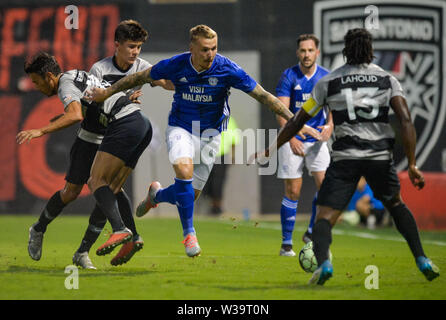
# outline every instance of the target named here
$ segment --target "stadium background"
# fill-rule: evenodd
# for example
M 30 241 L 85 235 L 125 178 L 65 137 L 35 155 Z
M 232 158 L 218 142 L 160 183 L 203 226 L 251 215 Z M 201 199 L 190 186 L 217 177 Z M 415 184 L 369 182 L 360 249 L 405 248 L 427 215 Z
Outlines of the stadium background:
M 113 32 L 119 21 L 130 18 L 138 20 L 150 31 L 149 41 L 143 45 L 142 54 L 154 63 L 163 57 L 188 50 L 188 31 L 192 26 L 203 23 L 215 29 L 219 35 L 219 51 L 229 56 L 252 74 L 267 91 L 273 92 L 283 70 L 296 63 L 295 40 L 300 33 L 313 33 L 318 26 L 315 20 L 315 1 L 274 0 L 194 1 L 181 4 L 166 0 L 110 1 L 0 1 L 0 213 L 39 214 L 50 196 L 64 185 L 63 178 L 76 128 L 72 128 L 34 140 L 30 144 L 18 147 L 14 142 L 17 131 L 44 125 L 54 116 L 62 112 L 62 106 L 56 97 L 47 98 L 35 91 L 23 71 L 23 61 L 42 49 L 55 55 L 64 70 L 77 68 L 88 70 L 94 62 L 113 53 Z M 256 169 L 237 164 L 229 174 L 226 188 L 225 209 L 239 214 L 244 209 L 257 213 L 278 213 L 283 192 L 282 182 L 273 175 L 256 175 Z M 422 193 L 410 193 L 407 200 L 412 200 L 422 208 L 415 212 L 418 221 L 423 216 L 436 218 L 433 227 L 446 226 L 445 205 L 441 198 L 446 195 L 445 165 L 446 159 L 446 130 L 441 130 L 421 167 L 428 175 L 429 190 Z M 241 119 L 240 128 L 277 128 L 275 117 L 268 109 L 233 91 L 230 102 L 234 116 Z M 153 159 L 146 153 L 137 170 L 125 187 L 136 203 L 145 191 L 141 180 L 159 175 L 172 176 L 172 170 L 153 167 L 153 163 L 162 163 L 162 159 Z M 152 103 L 152 90 L 160 103 L 167 97 L 157 89 L 144 88 L 146 107 L 154 123 L 160 127 L 159 145 L 164 144 L 163 117 L 171 106 Z M 421 5 L 433 4 L 439 8 L 437 22 L 440 41 L 429 40 L 438 50 L 441 63 L 444 58 L 444 1 L 430 1 Z M 442 126 L 445 114 L 437 111 L 444 107 L 442 84 L 444 64 L 432 64 L 438 84 L 436 113 L 444 116 L 432 124 Z M 312 178 L 305 174 L 299 210 L 308 213 L 315 188 Z M 68 206 L 65 212 L 75 214 L 89 214 L 94 202 L 85 189 L 84 196 Z M 79 9 L 79 30 L 67 30 L 63 25 L 68 14 L 63 11 L 67 5 L 76 5 Z M 322 1 L 326 3 L 364 7 L 381 1 Z M 417 5 L 415 1 L 389 1 L 395 6 Z M 396 148 L 395 160 L 403 157 L 401 148 Z M 422 134 L 424 125 L 416 123 L 418 136 Z M 165 210 L 175 211 L 174 207 L 164 205 Z M 407 186 L 403 181 L 403 196 Z M 399 48 L 396 41 L 393 48 Z

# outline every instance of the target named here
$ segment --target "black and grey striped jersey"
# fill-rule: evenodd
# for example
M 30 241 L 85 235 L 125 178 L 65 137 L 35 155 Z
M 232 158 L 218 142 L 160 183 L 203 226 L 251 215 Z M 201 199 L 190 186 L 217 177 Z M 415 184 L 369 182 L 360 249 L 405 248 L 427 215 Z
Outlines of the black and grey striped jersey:
M 105 88 L 111 85 L 110 84 L 85 71 L 77 70 L 72 70 L 64 73 L 59 79 L 58 96 L 63 103 L 65 108 L 73 101 L 78 101 L 82 106 L 84 118 L 79 131 L 78 137 L 88 142 L 100 144 L 106 131 L 106 126 L 108 122 L 118 119 L 134 112 L 140 109 L 139 105 L 131 102 L 125 93 L 121 92 L 114 94 L 102 103 L 90 102 L 84 99 L 85 93 L 95 87 Z
M 389 123 L 390 99 L 395 96 L 404 96 L 401 85 L 396 78 L 375 64 L 361 65 L 350 65 L 346 64 L 319 80 L 313 90 L 312 95 L 317 104 L 321 106 L 327 106 L 332 111 L 334 126 L 334 141 L 332 145 L 332 161 L 347 159 L 359 159 L 386 160 L 391 158 L 394 141 L 394 131 Z
M 94 64 L 90 69 L 90 73 L 94 75 L 98 78 L 106 81 L 111 84 L 113 84 L 119 80 L 124 77 L 147 69 L 152 66 L 150 63 L 145 60 L 138 57 L 132 65 L 126 70 L 121 69 L 117 64 L 114 56 L 110 56 L 99 61 Z M 128 94 L 133 91 L 141 88 L 141 85 L 126 92 Z

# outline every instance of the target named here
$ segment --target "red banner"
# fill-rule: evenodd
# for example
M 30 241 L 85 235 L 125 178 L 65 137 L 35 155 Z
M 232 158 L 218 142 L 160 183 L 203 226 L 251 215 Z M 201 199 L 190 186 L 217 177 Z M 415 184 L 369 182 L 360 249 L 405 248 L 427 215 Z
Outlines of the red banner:
M 63 71 L 74 69 L 89 70 L 93 63 L 114 53 L 114 31 L 120 20 L 119 7 L 115 5 L 89 5 L 77 6 L 77 29 L 66 27 L 66 21 L 71 18 L 65 6 L 31 7 L 11 7 L 1 8 L 0 31 L 0 151 L 0 201 L 6 205 L 0 206 L 0 212 L 12 213 L 17 212 L 27 213 L 41 199 L 45 200 L 65 185 L 64 178 L 69 159 L 69 151 L 75 136 L 75 127 L 33 140 L 29 143 L 19 146 L 15 143 L 15 135 L 22 130 L 41 127 L 47 124 L 51 118 L 63 112 L 63 105 L 56 96 L 48 98 L 34 89 L 33 85 L 23 70 L 24 62 L 40 51 L 47 51 L 55 56 Z M 82 195 L 88 194 L 88 189 L 84 188 Z

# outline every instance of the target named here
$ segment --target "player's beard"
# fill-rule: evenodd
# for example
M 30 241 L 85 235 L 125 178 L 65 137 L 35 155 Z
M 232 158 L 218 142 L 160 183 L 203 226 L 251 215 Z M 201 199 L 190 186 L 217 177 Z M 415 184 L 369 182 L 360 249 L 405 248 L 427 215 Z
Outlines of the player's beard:
M 310 60 L 306 62 L 304 60 L 302 64 L 306 69 L 309 69 L 313 67 L 315 63 L 315 60 Z

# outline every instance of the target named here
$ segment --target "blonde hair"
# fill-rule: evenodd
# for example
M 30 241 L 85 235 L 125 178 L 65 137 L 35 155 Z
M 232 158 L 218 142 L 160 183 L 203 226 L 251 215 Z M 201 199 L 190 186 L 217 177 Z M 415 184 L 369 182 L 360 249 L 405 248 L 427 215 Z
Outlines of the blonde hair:
M 216 37 L 217 37 L 217 33 L 214 30 L 209 27 L 205 25 L 198 25 L 190 29 L 189 33 L 191 42 L 195 41 L 198 37 L 202 37 L 208 39 L 212 39 Z

